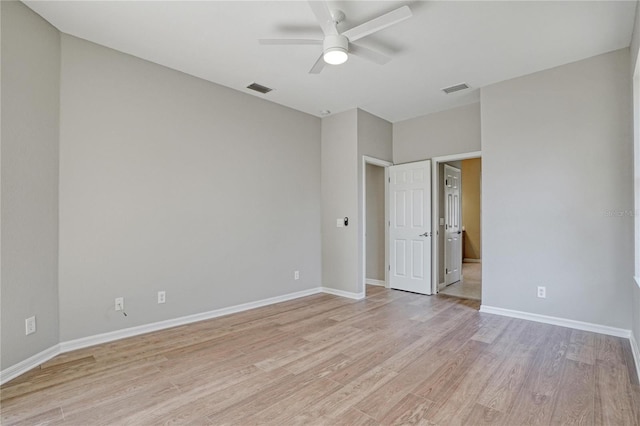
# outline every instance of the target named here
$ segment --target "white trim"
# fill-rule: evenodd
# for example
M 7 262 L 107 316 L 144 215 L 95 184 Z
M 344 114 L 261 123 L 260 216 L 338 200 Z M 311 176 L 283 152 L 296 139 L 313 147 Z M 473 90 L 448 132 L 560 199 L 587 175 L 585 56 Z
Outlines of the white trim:
M 603 334 L 630 339 L 631 337 L 631 331 L 629 330 L 591 323 L 562 318 L 543 315 L 495 307 L 485 305 L 481 305 L 480 312 L 516 318 L 538 322 L 565 327 L 575 329 Z
M 634 278 L 636 283 L 638 286 L 639 288 L 640 286 L 640 276 L 635 276 Z
M 366 278 L 365 283 L 368 285 L 381 286 L 386 287 L 386 283 L 384 280 L 380 280 L 368 278 Z
M 357 300 L 364 299 L 365 293 L 354 293 L 323 287 L 317 287 L 310 289 L 256 301 L 196 314 L 114 331 L 72 340 L 57 344 L 27 359 L 0 371 L 0 385 L 21 375 L 51 359 L 59 354 L 100 344 L 161 330 L 227 315 L 265 306 L 320 293 L 325 293 Z
M 378 159 L 374 157 L 363 155 L 362 157 L 365 162 L 366 163 L 382 167 L 388 167 L 393 165 L 393 163 L 385 160 Z
M 633 333 L 632 333 L 629 340 L 630 340 L 631 347 L 634 360 L 635 361 L 636 373 L 638 377 L 639 383 L 640 381 L 640 349 Z
M 307 296 L 324 292 L 341 296 L 342 294 L 327 291 L 320 287 L 314 288 L 256 301 L 196 314 L 114 331 L 72 340 L 57 344 L 44 351 L 5 369 L 0 372 L 0 385 L 38 366 L 59 354 L 100 344 L 161 330 L 227 315 Z M 343 297 L 354 298 L 351 293 Z
M 40 365 L 56 356 L 60 353 L 60 345 L 57 344 L 49 348 L 5 369 L 0 372 L 0 384 L 3 384 L 11 380 Z
M 480 158 L 482 155 L 482 151 L 476 151 L 472 152 L 448 155 L 436 157 L 432 157 L 432 161 L 443 163 L 444 162 L 471 159 L 476 158 Z
M 114 331 L 60 343 L 61 351 L 66 352 L 117 340 L 183 325 L 210 319 L 278 303 L 290 300 L 315 294 L 322 292 L 320 287 L 291 293 L 285 295 L 218 309 L 210 311 L 176 318 Z
M 463 259 L 463 263 L 482 263 L 482 261 L 481 259 L 465 258 Z
M 388 186 L 388 167 L 394 165 L 391 162 L 372 157 L 363 154 L 362 159 L 361 184 L 362 192 L 360 195 L 362 206 L 360 220 L 361 226 L 358 230 L 359 235 L 359 239 L 362 245 L 359 251 L 361 254 L 358 259 L 362 280 L 359 294 L 364 294 L 366 285 L 366 206 L 366 165 L 370 164 L 384 168 L 384 196 L 385 214 L 384 223 L 386 224 L 388 220 L 388 204 L 387 200 Z M 388 249 L 388 226 L 385 226 L 385 239 L 384 243 L 385 247 L 385 281 L 388 281 L 388 270 L 387 265 L 389 264 Z
M 322 287 L 322 292 L 325 293 L 342 297 L 358 300 L 364 299 L 365 298 L 365 294 L 364 292 L 358 293 L 349 292 L 341 290 L 326 287 Z
M 384 217 L 385 240 L 384 244 L 385 248 L 385 263 L 384 267 L 386 288 L 390 288 L 390 241 L 389 237 L 390 227 L 390 216 L 389 193 L 389 185 L 390 181 L 389 168 L 385 167 L 384 171 L 385 195 L 385 219 Z

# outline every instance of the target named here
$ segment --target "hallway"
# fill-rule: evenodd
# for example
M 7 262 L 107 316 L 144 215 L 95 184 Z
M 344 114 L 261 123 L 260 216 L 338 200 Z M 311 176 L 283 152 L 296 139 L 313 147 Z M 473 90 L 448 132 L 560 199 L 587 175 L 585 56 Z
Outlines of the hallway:
M 477 300 L 481 300 L 482 278 L 482 263 L 462 263 L 462 276 L 461 280 L 442 289 L 439 294 L 447 295 L 461 298 Z

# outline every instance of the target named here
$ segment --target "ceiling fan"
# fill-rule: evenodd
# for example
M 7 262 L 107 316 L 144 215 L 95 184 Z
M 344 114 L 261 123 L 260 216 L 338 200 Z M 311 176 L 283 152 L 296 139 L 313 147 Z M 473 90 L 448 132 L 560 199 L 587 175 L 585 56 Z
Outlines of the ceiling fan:
M 345 16 L 343 12 L 336 10 L 332 11 L 326 1 L 308 1 L 310 6 L 324 34 L 324 39 L 260 39 L 259 43 L 263 45 L 323 45 L 323 52 L 308 73 L 315 74 L 320 73 L 326 64 L 338 65 L 346 62 L 350 54 L 357 55 L 378 64 L 385 64 L 392 58 L 377 51 L 352 43 L 360 39 L 411 17 L 412 13 L 408 6 L 403 6 L 341 33 L 337 30 L 337 25 L 344 20 Z

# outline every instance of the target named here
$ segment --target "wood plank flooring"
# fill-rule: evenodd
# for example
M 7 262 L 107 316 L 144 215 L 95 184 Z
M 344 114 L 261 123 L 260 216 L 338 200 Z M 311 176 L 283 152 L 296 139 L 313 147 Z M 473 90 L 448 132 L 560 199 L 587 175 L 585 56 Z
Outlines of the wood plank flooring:
M 640 391 L 628 340 L 571 329 L 479 313 L 479 302 L 442 296 L 425 296 L 368 286 L 366 300 L 357 301 L 321 294 L 63 354 L 0 388 L 0 423 L 4 425 L 145 425 L 168 424 L 233 425 L 382 425 L 403 424 L 444 425 L 521 425 L 528 424 L 640 425 Z

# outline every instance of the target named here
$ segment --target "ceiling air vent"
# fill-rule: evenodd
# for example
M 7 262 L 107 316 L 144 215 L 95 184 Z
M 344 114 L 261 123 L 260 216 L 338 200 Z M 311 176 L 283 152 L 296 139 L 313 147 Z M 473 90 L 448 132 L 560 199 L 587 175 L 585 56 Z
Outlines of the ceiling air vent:
M 256 83 L 254 82 L 247 86 L 247 88 L 261 93 L 264 94 L 265 94 L 273 90 L 273 89 L 270 88 Z
M 456 85 L 455 85 L 441 89 L 443 91 L 447 94 L 467 89 L 470 87 L 465 83 L 461 83 Z

